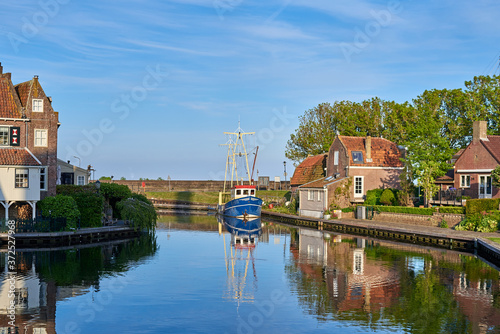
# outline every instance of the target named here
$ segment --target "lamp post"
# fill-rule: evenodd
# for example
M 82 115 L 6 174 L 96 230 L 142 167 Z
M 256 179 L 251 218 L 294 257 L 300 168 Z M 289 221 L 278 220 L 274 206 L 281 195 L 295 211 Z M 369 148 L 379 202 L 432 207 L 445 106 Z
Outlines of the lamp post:
M 286 161 L 283 162 L 284 166 L 284 170 L 285 184 L 285 190 L 287 190 L 287 178 L 286 165 Z
M 95 183 L 95 187 L 97 191 L 98 194 L 100 192 L 100 188 L 101 184 L 99 180 L 98 179 Z

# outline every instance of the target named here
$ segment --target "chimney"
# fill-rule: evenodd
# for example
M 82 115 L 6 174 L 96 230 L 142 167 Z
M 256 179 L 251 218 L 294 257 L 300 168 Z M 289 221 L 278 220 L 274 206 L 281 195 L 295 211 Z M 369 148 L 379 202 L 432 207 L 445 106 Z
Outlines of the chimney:
M 33 82 L 34 80 L 33 87 L 33 96 L 34 98 L 38 98 L 39 97 L 38 92 L 38 75 L 34 75 Z
M 371 162 L 372 161 L 371 154 L 371 136 L 368 135 L 365 140 L 365 142 L 366 158 L 367 162 Z
M 472 142 L 475 143 L 479 142 L 481 140 L 488 140 L 487 137 L 487 122 L 485 121 L 474 121 L 473 124 L 473 138 Z
M 0 63 L 0 74 L 3 74 L 3 66 L 1 66 L 1 61 Z

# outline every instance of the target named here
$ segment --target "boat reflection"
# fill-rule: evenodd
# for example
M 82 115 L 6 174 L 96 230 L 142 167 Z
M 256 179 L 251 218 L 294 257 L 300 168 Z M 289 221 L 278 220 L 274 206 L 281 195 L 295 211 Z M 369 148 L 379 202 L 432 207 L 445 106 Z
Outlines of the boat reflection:
M 255 293 L 257 289 L 257 278 L 254 254 L 258 239 L 262 233 L 262 225 L 260 217 L 252 219 L 242 219 L 218 215 L 219 229 L 219 234 L 223 235 L 226 271 L 227 275 L 227 288 L 224 294 L 224 298 L 235 301 L 239 304 L 243 302 L 253 302 Z M 227 238 L 224 229 L 229 233 L 229 242 L 227 242 Z

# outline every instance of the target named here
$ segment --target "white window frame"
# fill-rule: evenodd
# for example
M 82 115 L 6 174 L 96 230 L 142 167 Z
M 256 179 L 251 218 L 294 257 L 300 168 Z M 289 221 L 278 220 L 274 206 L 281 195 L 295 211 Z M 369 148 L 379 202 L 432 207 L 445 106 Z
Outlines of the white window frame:
M 364 191 L 364 176 L 355 176 L 354 179 L 354 197 L 358 198 L 363 197 Z M 358 180 L 360 181 L 361 191 L 359 192 L 358 193 L 356 188 L 357 186 L 357 184 L 356 184 Z
M 77 178 L 77 185 L 85 185 L 85 176 L 81 175 L 78 175 Z
M 463 188 L 470 188 L 470 175 L 460 175 L 460 187 Z
M 15 171 L 15 188 L 29 188 L 29 169 L 27 168 L 16 168 Z
M 1 126 L 0 128 L 0 146 L 10 146 L 10 127 L 6 126 Z M 5 143 L 2 142 L 2 139 L 5 139 Z M 6 132 L 1 131 L 1 130 L 6 129 Z
M 319 190 L 317 190 L 317 200 L 318 202 L 321 201 L 321 191 Z
M 35 129 L 34 132 L 34 146 L 37 147 L 48 147 L 48 130 L 46 129 Z
M 43 112 L 43 99 L 33 99 L 32 102 L 32 111 L 35 112 Z
M 46 191 L 47 189 L 47 167 L 41 167 L 40 170 L 40 190 L 42 191 Z
M 339 163 L 339 151 L 334 151 L 334 166 L 337 166 Z

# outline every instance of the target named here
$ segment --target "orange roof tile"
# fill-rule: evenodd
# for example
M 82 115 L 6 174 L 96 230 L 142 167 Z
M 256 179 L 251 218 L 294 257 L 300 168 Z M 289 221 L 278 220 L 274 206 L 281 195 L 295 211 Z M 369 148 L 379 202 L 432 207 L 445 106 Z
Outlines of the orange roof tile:
M 324 177 L 324 169 L 326 166 L 326 160 L 327 154 L 320 154 L 314 156 L 308 157 L 300 164 L 296 168 L 292 177 L 289 183 L 293 186 L 301 185 L 308 182 L 319 179 Z
M 366 137 L 338 136 L 342 143 L 347 149 L 351 166 L 389 167 L 403 167 L 403 162 L 399 159 L 403 157 L 402 154 L 395 143 L 383 138 L 373 137 L 371 139 L 371 162 L 367 161 L 366 150 L 365 145 Z M 363 153 L 363 163 L 353 162 L 352 151 L 358 151 Z
M 15 166 L 40 166 L 41 164 L 27 148 L 0 148 L 0 165 Z
M 22 107 L 26 107 L 27 105 L 28 100 L 30 91 L 32 86 L 32 80 L 15 85 L 14 87 L 18 95 L 21 102 Z
M 9 118 L 21 118 L 20 112 L 16 104 L 15 99 L 15 92 L 11 88 L 11 83 L 9 79 L 0 75 L 0 117 Z

